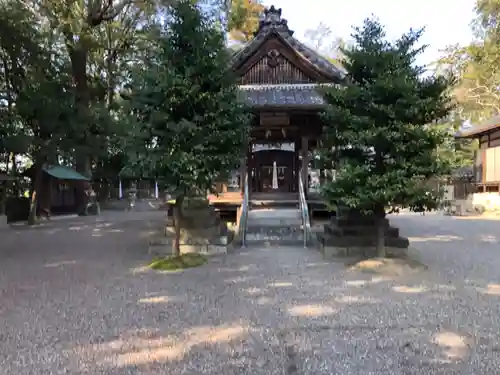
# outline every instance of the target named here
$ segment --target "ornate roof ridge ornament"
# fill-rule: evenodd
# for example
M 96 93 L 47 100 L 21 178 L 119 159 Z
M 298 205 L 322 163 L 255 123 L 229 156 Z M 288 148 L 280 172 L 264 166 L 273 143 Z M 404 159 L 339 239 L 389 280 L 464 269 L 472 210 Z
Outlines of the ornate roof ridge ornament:
M 254 37 L 263 32 L 267 32 L 269 29 L 273 29 L 278 32 L 287 34 L 293 37 L 294 31 L 290 30 L 288 26 L 288 20 L 281 18 L 282 12 L 282 8 L 276 8 L 273 4 L 270 8 L 266 8 L 262 17 L 259 22 L 258 30 L 254 33 Z

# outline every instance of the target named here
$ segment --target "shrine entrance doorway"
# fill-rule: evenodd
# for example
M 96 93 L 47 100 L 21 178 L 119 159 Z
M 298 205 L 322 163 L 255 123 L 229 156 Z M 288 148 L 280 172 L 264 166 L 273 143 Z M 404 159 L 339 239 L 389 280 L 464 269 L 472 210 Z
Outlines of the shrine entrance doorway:
M 288 148 L 279 146 L 274 148 L 272 146 L 268 147 L 254 147 L 252 153 L 251 167 L 252 185 L 252 191 L 266 193 L 281 192 L 293 192 L 297 191 L 297 185 L 296 180 L 298 179 L 297 168 L 297 159 L 295 151 L 293 147 Z

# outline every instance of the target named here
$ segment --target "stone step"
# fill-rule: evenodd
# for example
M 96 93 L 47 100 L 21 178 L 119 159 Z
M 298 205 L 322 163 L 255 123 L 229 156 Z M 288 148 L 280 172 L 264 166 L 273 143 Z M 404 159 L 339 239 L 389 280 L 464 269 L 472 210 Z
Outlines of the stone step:
M 295 245 L 303 242 L 302 217 L 300 211 L 296 208 L 275 208 L 270 209 L 253 209 L 249 211 L 246 232 L 246 237 L 247 243 L 258 244 L 280 244 Z
M 296 238 L 298 239 L 281 239 L 277 240 L 271 239 L 251 240 L 247 240 L 246 245 L 248 247 L 268 247 L 291 246 L 303 246 L 304 244 L 303 239 L 302 239 Z
M 247 223 L 247 227 L 250 226 L 273 227 L 280 227 L 297 226 L 301 226 L 302 224 L 302 220 L 301 218 L 297 219 L 277 218 L 274 218 L 270 219 L 258 219 L 260 220 L 249 219 Z
M 250 207 L 254 208 L 255 209 L 298 209 L 299 207 L 299 202 L 294 200 L 286 201 L 262 200 L 258 200 L 254 199 L 250 201 Z
M 322 245 L 326 246 L 349 247 L 366 247 L 375 246 L 375 240 L 373 237 L 351 236 L 339 236 L 333 235 L 326 233 L 318 233 L 317 236 L 318 240 Z M 400 237 L 385 237 L 384 242 L 385 242 L 385 246 L 397 248 L 408 248 L 409 242 L 407 238 L 399 236 Z
M 278 218 L 282 219 L 293 218 L 300 218 L 302 213 L 296 208 L 275 208 L 271 209 L 251 209 L 248 213 L 248 219 L 267 219 Z
M 303 229 L 299 226 L 247 226 L 246 238 L 248 242 L 261 241 L 272 241 L 276 242 L 289 241 L 303 241 Z

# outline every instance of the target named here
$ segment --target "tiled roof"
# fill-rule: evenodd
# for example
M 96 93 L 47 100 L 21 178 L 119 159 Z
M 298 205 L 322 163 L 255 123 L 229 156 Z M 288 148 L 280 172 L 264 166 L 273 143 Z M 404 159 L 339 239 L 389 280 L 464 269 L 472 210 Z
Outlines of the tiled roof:
M 497 115 L 486 121 L 478 125 L 470 127 L 470 128 L 459 131 L 455 136 L 458 138 L 471 138 L 482 135 L 490 131 L 495 129 L 500 128 L 500 115 Z
M 314 108 L 321 109 L 325 104 L 322 94 L 318 92 L 318 85 L 314 84 L 283 84 L 281 85 L 243 85 L 239 86 L 239 95 L 241 100 L 245 102 L 248 106 L 256 108 L 269 107 L 283 107 Z
M 320 71 L 330 77 L 333 81 L 340 82 L 345 76 L 345 72 L 333 64 L 313 50 L 292 36 L 293 32 L 288 27 L 287 20 L 281 18 L 281 9 L 276 9 L 273 5 L 270 8 L 265 10 L 264 18 L 260 22 L 259 28 L 255 35 L 254 39 L 249 42 L 240 50 L 233 55 L 232 62 L 232 66 L 237 66 L 247 59 L 257 50 L 258 50 L 271 34 L 277 35 L 297 53 Z

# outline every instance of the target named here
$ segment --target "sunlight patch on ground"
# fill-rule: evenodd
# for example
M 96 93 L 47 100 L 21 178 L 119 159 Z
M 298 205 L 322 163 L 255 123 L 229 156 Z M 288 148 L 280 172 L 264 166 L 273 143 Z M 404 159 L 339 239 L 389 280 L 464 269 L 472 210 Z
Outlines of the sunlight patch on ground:
M 143 298 L 138 300 L 138 303 L 143 304 L 156 304 L 173 302 L 177 299 L 171 297 L 165 296 L 155 296 L 153 297 Z
M 429 289 L 423 286 L 409 287 L 411 286 L 397 285 L 399 286 L 394 286 L 392 289 L 397 292 L 400 293 L 416 294 L 425 292 L 429 291 L 427 290 Z
M 356 271 L 365 273 L 396 277 L 397 276 L 403 276 L 423 270 L 427 269 L 427 267 L 418 261 L 411 259 L 381 258 L 375 258 L 371 259 L 363 260 L 353 264 L 348 268 L 352 271 Z M 370 282 L 368 281 L 364 281 L 364 285 Z
M 453 217 L 453 219 L 458 220 L 483 220 L 496 221 L 500 220 L 500 216 L 498 216 L 498 214 L 491 215 L 471 216 L 459 216 Z
M 357 303 L 358 304 L 369 304 L 378 303 L 379 301 L 375 299 L 361 296 L 342 296 L 334 299 L 335 302 L 345 304 Z
M 497 237 L 492 235 L 481 235 L 480 238 L 481 241 L 484 242 L 493 243 L 497 243 L 498 241 Z
M 82 226 L 72 226 L 68 228 L 68 230 L 73 231 L 79 231 L 83 229 L 87 228 L 89 227 L 84 225 Z
M 331 315 L 337 312 L 337 310 L 329 306 L 319 305 L 300 305 L 298 306 L 294 306 L 288 309 L 289 314 L 293 316 L 304 317 L 315 317 L 326 316 Z
M 291 287 L 294 285 L 290 282 L 274 282 L 269 284 L 269 287 Z
M 251 287 L 251 288 L 244 289 L 243 291 L 251 295 L 255 295 L 261 293 L 265 292 L 264 291 L 263 289 L 255 287 Z
M 101 222 L 103 223 L 96 224 L 95 227 L 98 228 L 106 228 L 111 226 L 113 224 L 109 222 Z
M 55 268 L 68 265 L 73 265 L 77 263 L 77 262 L 73 260 L 71 261 L 62 261 L 58 262 L 50 263 L 45 264 L 44 267 L 49 268 Z
M 442 332 L 434 335 L 434 342 L 438 345 L 444 349 L 444 355 L 450 359 L 458 359 L 462 358 L 467 355 L 469 348 L 468 340 L 464 336 L 451 332 Z
M 366 280 L 349 280 L 344 282 L 346 286 L 351 287 L 359 287 L 364 286 L 370 284 L 376 284 L 382 282 L 391 280 L 391 278 L 383 276 L 375 276 L 370 279 Z
M 245 283 L 251 281 L 255 279 L 255 277 L 251 276 L 239 276 L 241 277 L 237 277 L 224 280 L 224 281 L 227 284 L 240 283 Z
M 369 281 L 367 280 L 350 280 L 345 282 L 346 286 L 354 287 L 358 287 L 363 286 L 369 284 Z
M 256 304 L 259 305 L 268 305 L 272 304 L 273 300 L 273 299 L 263 296 L 265 297 L 260 297 L 256 300 Z
M 437 236 L 421 237 L 410 237 L 408 238 L 410 242 L 410 243 L 419 242 L 426 242 L 430 241 L 437 242 L 449 242 L 459 240 L 463 240 L 463 238 L 458 236 L 450 235 L 435 235 Z
M 250 331 L 248 327 L 241 325 L 213 327 L 206 326 L 190 329 L 179 335 L 167 335 L 159 338 L 157 332 L 147 332 L 140 335 L 129 335 L 125 334 L 121 337 L 112 341 L 87 347 L 80 347 L 75 350 L 89 361 L 96 361 L 98 365 L 108 367 L 122 367 L 146 365 L 152 363 L 179 360 L 186 356 L 193 347 L 200 345 L 218 345 L 228 343 L 241 338 Z M 83 362 L 82 366 L 86 366 Z
M 478 292 L 483 293 L 481 294 L 496 296 L 500 296 L 500 284 L 488 284 L 486 288 L 477 288 Z

